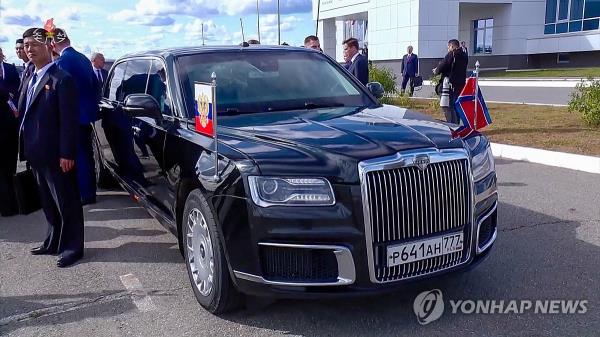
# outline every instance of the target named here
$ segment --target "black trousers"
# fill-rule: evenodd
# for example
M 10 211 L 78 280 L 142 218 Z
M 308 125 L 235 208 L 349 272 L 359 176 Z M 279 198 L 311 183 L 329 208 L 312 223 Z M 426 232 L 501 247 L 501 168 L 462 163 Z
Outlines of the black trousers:
M 65 252 L 79 252 L 83 251 L 84 243 L 84 227 L 83 212 L 81 204 L 77 181 L 77 175 L 75 169 L 64 174 L 57 164 L 56 167 L 32 167 L 35 176 L 38 183 L 39 193 L 41 202 L 48 224 L 47 236 L 43 243 L 44 247 L 50 250 L 61 254 Z
M 0 151 L 0 215 L 5 216 L 15 215 L 18 211 L 16 199 L 14 190 L 13 177 L 16 172 L 17 163 L 18 139 L 17 125 L 16 121 L 10 125 L 3 125 L 2 129 L 0 129 Z
M 444 110 L 447 122 L 458 124 L 460 123 L 460 119 L 456 110 L 455 104 L 460 94 L 464 87 L 464 84 L 456 86 L 454 84 L 449 91 L 449 97 L 450 107 Z
M 412 95 L 414 92 L 414 82 L 415 76 L 405 75 L 404 75 L 402 80 L 401 87 L 401 92 L 404 93 L 407 85 L 409 83 L 409 95 L 413 96 Z

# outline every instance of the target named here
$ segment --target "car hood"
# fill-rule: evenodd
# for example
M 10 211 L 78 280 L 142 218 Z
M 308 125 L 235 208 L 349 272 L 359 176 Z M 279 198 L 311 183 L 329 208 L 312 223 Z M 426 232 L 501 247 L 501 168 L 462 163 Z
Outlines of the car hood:
M 358 181 L 357 165 L 360 161 L 394 154 L 400 151 L 421 148 L 459 148 L 464 146 L 462 140 L 452 140 L 449 126 L 420 113 L 407 109 L 384 105 L 375 109 L 337 108 L 282 112 L 221 118 L 220 126 L 224 126 L 224 136 L 221 140 L 247 155 L 257 163 L 262 174 L 293 174 L 326 176 L 335 181 Z

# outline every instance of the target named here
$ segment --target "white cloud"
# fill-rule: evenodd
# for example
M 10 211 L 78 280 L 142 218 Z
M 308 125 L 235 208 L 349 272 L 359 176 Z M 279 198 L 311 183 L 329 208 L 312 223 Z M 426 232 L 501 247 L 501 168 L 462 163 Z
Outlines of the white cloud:
M 134 24 L 150 26 L 168 26 L 174 24 L 175 20 L 169 16 L 145 15 L 140 15 L 137 11 L 133 10 L 126 9 L 116 13 L 109 16 L 109 20 L 123 22 L 130 24 Z
M 203 21 L 199 19 L 196 19 L 185 25 L 184 30 L 186 32 L 185 39 L 189 42 L 198 45 L 202 45 L 202 31 L 204 31 L 204 38 L 205 44 L 231 44 L 232 36 L 228 30 L 224 25 L 217 25 L 211 20 Z

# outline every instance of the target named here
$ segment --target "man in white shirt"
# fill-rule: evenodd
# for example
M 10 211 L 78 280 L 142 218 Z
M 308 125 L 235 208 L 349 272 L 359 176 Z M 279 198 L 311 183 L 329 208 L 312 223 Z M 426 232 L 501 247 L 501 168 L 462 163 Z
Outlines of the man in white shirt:
M 98 52 L 96 52 L 92 54 L 91 59 L 92 64 L 94 73 L 98 82 L 100 83 L 99 87 L 102 88 L 106 80 L 107 74 L 108 76 L 108 71 L 104 69 L 105 63 L 105 59 L 103 54 Z

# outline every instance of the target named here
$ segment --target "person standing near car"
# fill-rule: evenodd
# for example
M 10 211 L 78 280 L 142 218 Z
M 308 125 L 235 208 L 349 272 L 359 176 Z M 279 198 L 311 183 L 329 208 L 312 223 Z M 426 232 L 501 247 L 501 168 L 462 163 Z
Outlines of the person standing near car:
M 70 40 L 65 31 L 59 28 L 55 28 L 55 37 L 52 44 L 53 48 L 60 56 L 56 62 L 59 68 L 69 73 L 75 81 L 80 94 L 79 105 L 79 120 L 77 166 L 78 182 L 81 195 L 81 201 L 83 205 L 92 204 L 96 202 L 96 192 L 95 167 L 93 154 L 92 131 L 92 125 L 98 118 L 99 112 L 98 101 L 99 97 L 98 94 L 99 90 L 97 80 L 95 76 L 89 59 L 84 55 L 75 50 L 70 44 Z
M 4 62 L 5 55 L 0 47 L 0 159 L 0 216 L 9 216 L 14 215 L 18 212 L 13 183 L 13 177 L 16 172 L 18 145 L 18 112 L 15 108 L 18 97 L 18 92 L 20 84 L 19 74 L 15 66 Z
M 447 42 L 448 52 L 444 58 L 433 71 L 434 74 L 441 74 L 441 83 L 446 76 L 449 80 L 450 85 L 449 92 L 449 108 L 445 109 L 446 120 L 451 123 L 459 123 L 458 115 L 455 109 L 455 103 L 466 82 L 467 62 L 468 62 L 467 55 L 462 50 L 458 40 L 452 39 Z
M 403 56 L 401 67 L 402 80 L 401 89 L 401 95 L 404 95 L 406 87 L 410 80 L 409 92 L 409 96 L 412 96 L 414 91 L 414 81 L 419 72 L 418 63 L 418 56 L 415 54 L 413 54 L 413 47 L 409 45 L 407 48 L 407 54 Z
M 59 254 L 57 267 L 65 267 L 73 264 L 83 256 L 84 242 L 84 227 L 83 214 L 78 187 L 75 163 L 78 143 L 79 95 L 75 80 L 51 61 L 51 36 L 44 28 L 29 28 L 23 35 L 25 50 L 35 67 L 34 72 L 26 79 L 19 99 L 21 154 L 21 160 L 27 160 L 37 180 L 40 199 L 48 224 L 47 236 L 42 245 L 31 250 L 32 255 Z
M 364 86 L 369 82 L 368 63 L 367 58 L 359 52 L 359 44 L 357 38 L 349 38 L 343 42 L 343 54 L 346 64 L 345 66 L 351 74 L 352 73 Z

